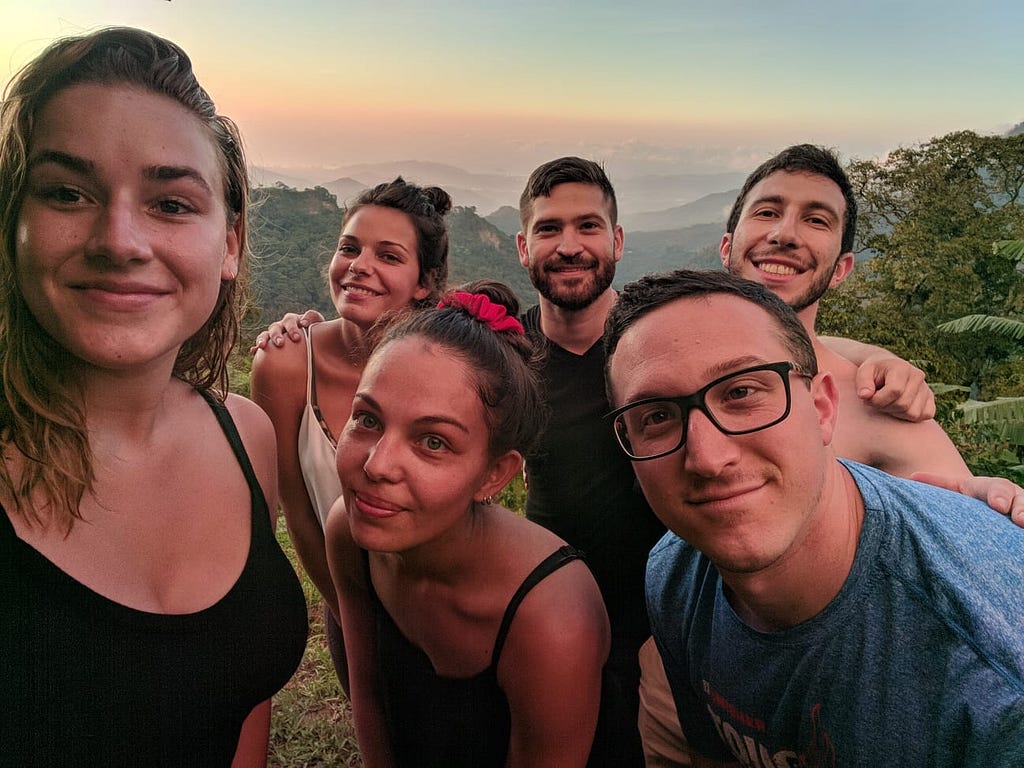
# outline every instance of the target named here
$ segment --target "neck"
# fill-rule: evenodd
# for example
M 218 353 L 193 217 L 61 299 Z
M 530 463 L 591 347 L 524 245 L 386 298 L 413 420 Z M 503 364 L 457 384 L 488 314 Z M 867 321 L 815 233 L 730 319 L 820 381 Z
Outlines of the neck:
M 356 367 L 364 368 L 367 361 L 384 328 L 376 326 L 364 328 L 342 317 L 327 324 L 334 327 L 338 355 Z
M 589 305 L 579 310 L 569 310 L 559 307 L 543 297 L 539 297 L 541 330 L 548 339 L 567 350 L 577 354 L 583 354 L 588 350 L 603 336 L 605 323 L 609 313 L 617 298 L 616 292 L 609 287 Z
M 819 502 L 809 518 L 802 539 L 794 543 L 793 549 L 768 568 L 753 574 L 722 573 L 725 591 L 737 615 L 753 628 L 766 632 L 786 630 L 807 621 L 819 613 L 837 596 L 849 575 L 855 558 L 864 516 L 863 502 L 855 482 L 845 467 L 833 460 Z
M 819 302 L 816 301 L 798 312 L 797 315 L 812 341 L 816 341 L 816 333 L 815 331 Z

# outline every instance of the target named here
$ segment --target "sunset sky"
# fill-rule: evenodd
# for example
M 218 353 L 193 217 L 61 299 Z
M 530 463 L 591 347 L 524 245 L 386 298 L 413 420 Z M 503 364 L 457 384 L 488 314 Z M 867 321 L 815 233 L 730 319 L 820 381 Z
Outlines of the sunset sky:
M 877 157 L 889 149 L 959 129 L 1001 133 L 1024 119 L 1024 1 L 862 0 L 857 3 L 728 0 L 688 1 L 443 0 L 433 3 L 333 0 L 107 0 L 7 0 L 0 15 L 0 83 L 55 38 L 113 24 L 140 26 L 176 41 L 190 53 L 199 77 L 220 108 L 240 124 L 254 164 L 281 168 L 413 159 L 450 163 L 472 171 L 525 173 L 540 162 L 568 152 L 593 157 L 616 169 L 657 172 L 748 170 L 780 147 L 802 140 L 831 145 L 848 157 Z

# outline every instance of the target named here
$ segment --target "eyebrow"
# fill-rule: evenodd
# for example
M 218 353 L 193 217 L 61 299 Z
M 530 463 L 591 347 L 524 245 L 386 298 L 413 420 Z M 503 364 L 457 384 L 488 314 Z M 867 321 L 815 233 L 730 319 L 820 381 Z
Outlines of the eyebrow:
M 629 399 L 622 405 L 653 398 L 669 398 L 689 395 L 699 390 L 712 381 L 744 369 L 767 363 L 772 361 L 753 355 L 743 355 L 723 361 L 711 366 L 703 372 L 706 377 L 704 384 L 694 390 L 678 395 L 666 395 L 664 385 L 657 388 L 649 387 L 637 392 L 631 393 Z
M 397 247 L 408 252 L 409 248 L 405 245 L 396 241 L 382 240 L 377 243 L 384 246 Z M 341 234 L 338 241 L 345 240 L 350 240 L 356 242 L 360 242 L 360 240 L 357 236 L 350 234 Z
M 531 227 L 534 228 L 544 225 L 553 224 L 560 224 L 566 221 L 576 223 L 585 221 L 596 220 L 604 221 L 604 216 L 598 211 L 593 211 L 582 214 L 566 219 L 555 216 L 548 217 L 536 220 Z
M 96 176 L 96 164 L 84 158 L 65 152 L 57 150 L 44 150 L 30 159 L 28 166 L 29 171 L 39 166 L 52 163 L 84 176 Z M 213 190 L 200 172 L 189 166 L 158 165 L 145 168 L 143 174 L 147 180 L 156 181 L 171 181 L 179 179 L 186 179 L 195 183 L 208 193 L 213 195 Z
M 466 434 L 470 434 L 470 430 L 462 423 L 448 416 L 434 415 L 426 415 L 415 419 L 413 423 L 418 426 L 423 425 L 443 424 L 451 426 Z M 357 392 L 353 398 L 361 400 L 378 412 L 382 412 L 383 410 L 378 402 L 370 395 L 364 392 Z
M 842 215 L 831 205 L 822 201 L 812 200 L 802 205 L 802 209 L 806 211 L 811 210 L 818 210 L 827 212 L 838 221 L 842 221 Z M 758 197 L 750 202 L 749 207 L 752 208 L 759 204 L 768 203 L 779 205 L 783 205 L 786 201 L 782 196 L 776 195 Z

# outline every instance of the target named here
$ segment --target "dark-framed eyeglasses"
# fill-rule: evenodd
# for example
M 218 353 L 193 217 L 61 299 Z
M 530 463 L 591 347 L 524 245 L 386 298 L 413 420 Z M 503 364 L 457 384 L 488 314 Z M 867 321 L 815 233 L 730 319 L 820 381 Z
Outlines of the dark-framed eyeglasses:
M 622 449 L 634 461 L 652 460 L 678 451 L 685 444 L 689 414 L 694 409 L 701 411 L 719 431 L 727 435 L 742 435 L 762 430 L 780 423 L 790 414 L 791 394 L 789 376 L 791 372 L 808 379 L 814 378 L 794 362 L 784 361 L 750 367 L 716 379 L 694 393 L 685 396 L 646 398 L 623 406 L 606 415 L 613 420 L 615 434 Z

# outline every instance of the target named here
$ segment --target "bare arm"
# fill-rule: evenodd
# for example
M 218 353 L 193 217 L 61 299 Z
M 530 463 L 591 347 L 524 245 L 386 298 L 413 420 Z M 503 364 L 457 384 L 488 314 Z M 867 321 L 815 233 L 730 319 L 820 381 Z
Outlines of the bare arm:
M 251 393 L 254 400 L 270 416 L 276 434 L 278 486 L 289 534 L 300 562 L 329 606 L 337 606 L 337 600 L 327 565 L 323 531 L 306 489 L 299 463 L 298 448 L 298 429 L 305 403 L 306 359 L 305 345 L 291 345 L 271 356 L 264 352 L 258 352 L 253 362 L 251 385 Z
M 254 708 L 243 723 L 237 748 L 230 768 L 264 768 L 267 764 L 271 710 L 271 702 L 269 698 Z
M 839 337 L 817 337 L 828 349 L 857 365 L 856 394 L 872 406 L 892 416 L 914 422 L 934 419 L 935 411 L 934 395 L 927 385 L 923 371 L 882 348 Z
M 601 672 L 610 647 L 608 620 L 600 594 L 587 567 L 580 562 L 567 565 L 537 585 L 522 603 L 513 623 L 498 669 L 499 682 L 508 697 L 511 716 L 511 730 L 507 768 L 582 768 L 587 762 L 595 734 L 601 698 Z
M 380 697 L 375 660 L 376 628 L 363 567 L 362 554 L 351 537 L 348 520 L 343 501 L 339 500 L 329 515 L 326 534 L 330 568 L 339 600 L 338 607 L 349 667 L 350 698 L 355 728 L 363 763 L 368 768 L 388 768 L 393 765 L 387 726 Z

